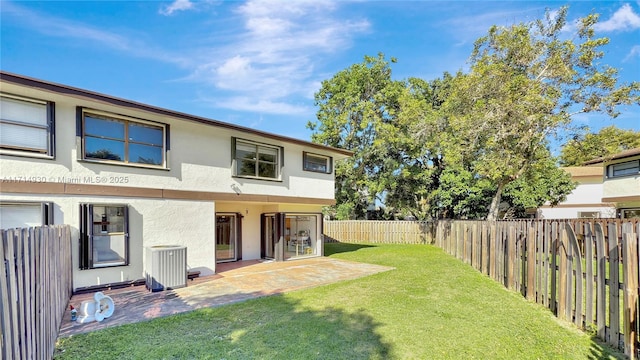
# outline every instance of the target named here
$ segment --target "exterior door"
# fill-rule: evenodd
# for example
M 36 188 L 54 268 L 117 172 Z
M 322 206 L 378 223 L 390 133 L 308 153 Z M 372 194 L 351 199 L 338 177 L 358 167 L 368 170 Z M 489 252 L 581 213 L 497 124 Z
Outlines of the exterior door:
M 261 254 L 263 258 L 274 259 L 275 257 L 276 230 L 277 229 L 276 218 L 276 214 L 268 214 L 266 215 L 262 215 L 262 235 Z
M 238 258 L 238 254 L 237 250 L 238 246 L 238 234 L 236 214 L 218 214 L 216 217 L 216 261 L 221 262 L 236 261 Z

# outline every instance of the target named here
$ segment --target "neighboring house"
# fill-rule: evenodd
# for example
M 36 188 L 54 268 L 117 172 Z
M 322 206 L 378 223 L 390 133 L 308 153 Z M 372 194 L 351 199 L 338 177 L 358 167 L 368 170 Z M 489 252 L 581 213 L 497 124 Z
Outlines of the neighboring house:
M 602 201 L 614 204 L 617 211 L 617 217 L 622 218 L 627 218 L 640 217 L 640 148 L 634 148 L 607 157 L 595 159 L 584 163 L 589 166 L 596 165 L 601 165 L 603 169 L 604 181 L 603 186 Z
M 602 197 L 604 185 L 603 182 L 603 168 L 598 165 L 593 166 L 573 167 L 566 167 L 562 169 L 570 174 L 573 181 L 578 183 L 575 189 L 567 196 L 566 200 L 559 204 L 554 206 L 548 205 L 542 206 L 537 209 L 536 217 L 543 219 L 589 218 L 614 218 L 616 215 L 615 204 L 603 201 Z
M 73 273 L 74 289 L 135 280 L 144 278 L 144 248 L 159 245 L 181 245 L 187 247 L 187 262 L 190 269 L 200 271 L 204 275 L 214 273 L 218 262 L 266 258 L 278 261 L 323 254 L 321 208 L 334 203 L 334 163 L 351 155 L 348 151 L 272 134 L 72 87 L 0 71 L 0 224 L 2 228 L 22 227 L 46 224 L 68 224 L 72 225 Z
M 547 219 L 570 218 L 629 218 L 640 217 L 640 148 L 635 148 L 613 155 L 588 161 L 581 167 L 570 167 L 564 168 L 578 184 L 572 193 L 568 195 L 565 201 L 555 206 L 546 205 L 537 209 L 537 217 Z

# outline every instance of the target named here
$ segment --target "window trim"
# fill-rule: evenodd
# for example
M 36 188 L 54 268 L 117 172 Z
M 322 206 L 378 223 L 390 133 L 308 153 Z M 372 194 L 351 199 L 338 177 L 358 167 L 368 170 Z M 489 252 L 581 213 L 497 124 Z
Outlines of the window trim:
M 47 126 L 40 126 L 32 124 L 28 124 L 18 121 L 0 119 L 0 123 L 4 123 L 14 125 L 31 128 L 43 129 L 47 131 L 47 148 L 45 152 L 40 149 L 25 148 L 19 147 L 7 146 L 0 144 L 0 154 L 5 155 L 19 156 L 50 159 L 55 159 L 55 103 L 50 101 L 21 96 L 8 93 L 0 92 L 0 97 L 3 97 L 18 101 L 39 104 L 45 106 Z
M 578 211 L 577 213 L 577 217 L 581 219 L 594 219 L 601 218 L 601 214 L 600 211 Z M 592 214 L 596 216 L 584 216 L 588 214 Z
M 169 144 L 169 132 L 170 126 L 167 124 L 129 116 L 98 110 L 80 107 L 77 107 L 76 126 L 76 135 L 79 139 L 78 161 L 131 167 L 135 167 L 164 170 L 170 170 L 168 166 Z M 121 161 L 86 157 L 86 137 L 105 139 L 110 140 L 111 138 L 94 136 L 85 134 L 85 119 L 87 115 L 106 120 L 124 123 L 125 131 L 122 141 L 124 142 L 125 150 L 124 155 L 125 159 Z M 129 161 L 129 149 L 130 141 L 126 135 L 131 123 L 146 126 L 160 128 L 162 131 L 162 164 L 158 165 L 138 163 Z M 138 144 L 134 141 L 133 144 Z
M 619 218 L 624 219 L 632 219 L 634 218 L 630 218 L 624 217 L 626 212 L 635 211 L 640 211 L 640 209 L 639 207 L 636 207 L 632 208 L 623 208 L 619 209 Z
M 282 169 L 284 166 L 284 148 L 280 146 L 264 143 L 254 141 L 240 138 L 232 137 L 232 153 L 231 151 L 232 158 L 231 160 L 232 172 L 233 177 L 271 181 L 282 181 Z M 256 154 L 259 154 L 258 147 L 263 147 L 277 150 L 275 168 L 276 172 L 275 177 L 266 177 L 258 176 L 258 166 L 260 161 L 256 159 L 256 168 L 254 173 L 255 175 L 242 175 L 238 174 L 238 170 L 237 148 L 238 143 L 252 146 L 256 146 Z
M 41 211 L 42 226 L 54 225 L 53 206 L 53 202 L 47 202 L 15 201 L 0 201 L 0 206 L 35 206 L 39 205 L 41 208 L 40 213 Z
M 306 171 L 327 174 L 331 174 L 333 171 L 333 158 L 330 156 L 314 153 L 303 151 L 303 171 Z M 327 160 L 326 169 L 326 171 L 321 171 L 312 169 L 307 167 L 307 158 L 308 156 L 312 156 L 320 158 L 323 158 Z
M 79 249 L 79 269 L 84 270 L 108 268 L 125 266 L 129 266 L 130 262 L 129 209 L 128 204 L 117 204 L 83 203 L 80 206 Z M 94 206 L 105 207 L 124 207 L 124 230 L 123 234 L 124 238 L 124 263 L 112 264 L 99 264 L 96 266 L 93 256 L 93 244 L 92 237 L 94 236 L 93 231 L 93 212 Z
M 640 172 L 640 159 L 635 159 L 633 160 L 620 162 L 609 164 L 607 167 L 607 178 L 616 178 L 632 176 L 637 176 Z M 625 164 L 629 164 L 631 163 L 635 163 L 634 167 L 638 170 L 634 173 L 618 175 L 614 175 L 614 167 L 620 165 Z

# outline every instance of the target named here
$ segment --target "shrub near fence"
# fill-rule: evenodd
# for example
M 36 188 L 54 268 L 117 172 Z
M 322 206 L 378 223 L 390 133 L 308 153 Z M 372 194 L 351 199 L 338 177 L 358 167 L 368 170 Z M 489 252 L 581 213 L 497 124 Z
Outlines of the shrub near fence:
M 62 226 L 50 226 L 20 229 L 1 230 L 0 259 L 4 260 L 4 266 L 0 266 L 0 328 L 2 336 L 0 354 L 2 359 L 50 359 L 53 354 L 58 333 L 65 310 L 72 293 L 71 237 L 69 225 Z
M 401 243 L 431 243 L 513 290 L 521 292 L 523 296 L 547 307 L 560 318 L 573 322 L 581 328 L 594 329 L 598 337 L 615 347 L 623 349 L 632 360 L 640 356 L 638 352 L 640 325 L 638 300 L 640 292 L 638 263 L 640 224 L 639 220 L 599 219 L 592 220 L 572 219 L 568 220 L 514 221 L 459 221 L 443 220 L 432 222 L 399 222 L 369 221 L 326 221 L 324 229 L 325 239 L 346 242 Z M 388 237 L 384 232 L 393 231 Z M 406 229 L 405 234 L 397 229 Z

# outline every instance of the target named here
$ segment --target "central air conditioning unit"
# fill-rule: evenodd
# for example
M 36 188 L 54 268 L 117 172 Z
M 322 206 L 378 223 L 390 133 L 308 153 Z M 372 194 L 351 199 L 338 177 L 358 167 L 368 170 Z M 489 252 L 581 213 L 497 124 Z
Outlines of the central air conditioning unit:
M 173 245 L 159 245 L 145 248 L 145 271 L 146 287 L 153 292 L 184 287 L 187 285 L 187 249 L 185 246 Z

